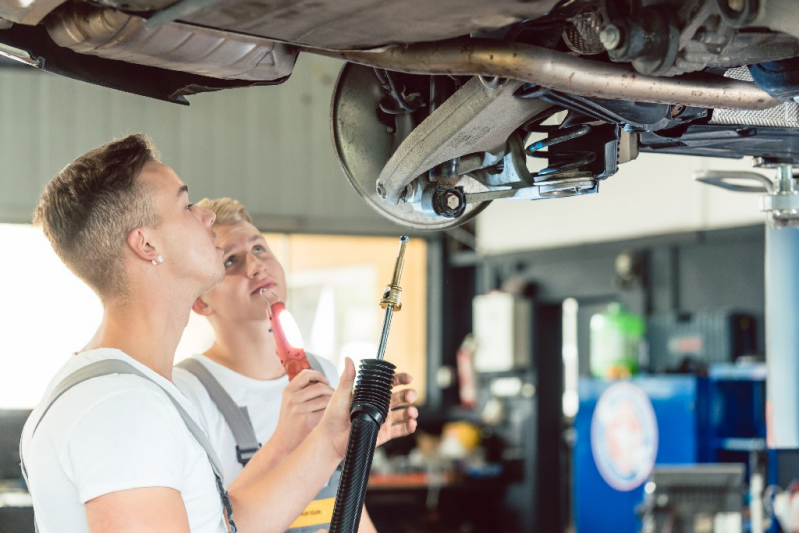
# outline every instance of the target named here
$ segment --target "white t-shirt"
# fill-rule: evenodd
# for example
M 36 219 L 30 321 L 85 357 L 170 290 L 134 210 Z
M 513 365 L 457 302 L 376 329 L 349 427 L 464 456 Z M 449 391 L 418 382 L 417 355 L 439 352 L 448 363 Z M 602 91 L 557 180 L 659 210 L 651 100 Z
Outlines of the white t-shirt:
M 206 453 L 189 431 L 175 407 L 160 387 L 138 376 L 113 374 L 85 381 L 64 393 L 52 406 L 31 438 L 31 433 L 41 415 L 42 405 L 34 409 L 23 430 L 21 448 L 25 461 L 39 533 L 88 533 L 84 503 L 99 496 L 126 489 L 152 487 L 168 487 L 180 491 L 187 512 L 192 533 L 221 533 L 226 531 L 220 498 L 215 486 L 215 479 Z M 46 400 L 57 384 L 69 374 L 86 365 L 104 359 L 119 359 L 129 363 L 165 388 L 202 427 L 202 419 L 195 408 L 168 380 L 118 350 L 102 348 L 71 357 L 49 384 L 42 401 Z
M 247 408 L 258 441 L 262 444 L 269 440 L 277 427 L 283 391 L 289 382 L 287 376 L 272 380 L 257 380 L 242 375 L 209 359 L 203 355 L 199 354 L 192 357 L 204 365 L 218 381 L 238 406 Z M 225 483 L 228 487 L 243 469 L 236 456 L 236 444 L 233 434 L 215 403 L 211 399 L 206 389 L 196 377 L 185 369 L 176 366 L 173 371 L 173 380 L 176 386 L 198 407 L 205 426 L 209 432 L 211 442 L 221 461 L 225 477 Z M 338 387 L 338 375 L 333 364 L 321 357 L 317 357 L 332 388 Z

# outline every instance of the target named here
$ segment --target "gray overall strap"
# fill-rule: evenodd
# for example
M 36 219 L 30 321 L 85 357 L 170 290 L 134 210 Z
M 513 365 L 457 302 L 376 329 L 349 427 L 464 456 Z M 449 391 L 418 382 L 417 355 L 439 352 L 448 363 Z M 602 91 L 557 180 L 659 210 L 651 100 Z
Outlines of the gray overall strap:
M 239 407 L 224 388 L 207 368 L 200 361 L 190 358 L 181 362 L 177 366 L 188 371 L 196 377 L 207 391 L 210 397 L 222 415 L 233 434 L 236 445 L 236 455 L 239 463 L 245 466 L 261 446 L 258 441 L 246 407 Z
M 64 378 L 55 388 L 45 403 L 41 414 L 31 433 L 31 440 L 39 425 L 55 401 L 71 388 L 85 381 L 101 376 L 113 374 L 130 374 L 142 377 L 161 388 L 177 410 L 188 429 L 200 445 L 204 448 L 215 477 L 217 490 L 220 496 L 228 521 L 230 533 L 236 533 L 237 529 L 233 517 L 232 507 L 222 481 L 222 470 L 220 462 L 207 437 L 203 431 L 173 396 L 159 384 L 127 362 L 116 359 L 107 359 L 92 363 L 81 368 Z M 20 453 L 22 470 L 27 482 L 27 472 L 21 450 Z

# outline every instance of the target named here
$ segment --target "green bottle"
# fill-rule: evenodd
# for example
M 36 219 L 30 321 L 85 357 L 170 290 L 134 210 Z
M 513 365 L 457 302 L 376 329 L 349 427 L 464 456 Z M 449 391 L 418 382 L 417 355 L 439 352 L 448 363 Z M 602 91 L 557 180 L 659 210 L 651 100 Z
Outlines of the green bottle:
M 592 315 L 590 322 L 590 362 L 591 372 L 595 377 L 612 379 L 630 376 L 638 372 L 645 334 L 645 322 L 643 317 L 626 311 L 620 303 L 611 303 L 606 311 Z

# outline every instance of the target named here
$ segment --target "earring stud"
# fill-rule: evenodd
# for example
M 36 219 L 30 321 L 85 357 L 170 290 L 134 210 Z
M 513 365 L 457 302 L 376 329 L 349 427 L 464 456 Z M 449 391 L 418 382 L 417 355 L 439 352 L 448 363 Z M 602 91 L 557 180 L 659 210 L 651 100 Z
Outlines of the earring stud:
M 162 255 L 158 255 L 156 259 L 151 260 L 152 264 L 155 266 L 156 266 L 161 263 L 163 263 L 164 259 L 163 259 Z

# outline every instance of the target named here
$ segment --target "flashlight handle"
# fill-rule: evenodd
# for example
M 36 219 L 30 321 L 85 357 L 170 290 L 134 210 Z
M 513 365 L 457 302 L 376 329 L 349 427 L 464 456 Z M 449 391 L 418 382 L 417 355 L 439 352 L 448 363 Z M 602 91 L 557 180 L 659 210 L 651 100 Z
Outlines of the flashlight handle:
M 291 380 L 304 369 L 312 369 L 303 348 L 294 347 L 290 344 L 282 327 L 279 322 L 278 317 L 281 311 L 285 310 L 285 305 L 281 302 L 275 302 L 271 307 L 269 319 L 276 347 L 276 352 L 282 363 L 290 380 Z

